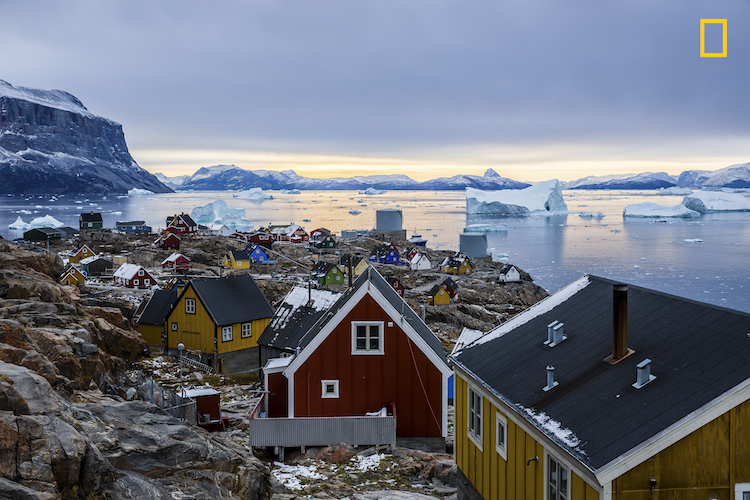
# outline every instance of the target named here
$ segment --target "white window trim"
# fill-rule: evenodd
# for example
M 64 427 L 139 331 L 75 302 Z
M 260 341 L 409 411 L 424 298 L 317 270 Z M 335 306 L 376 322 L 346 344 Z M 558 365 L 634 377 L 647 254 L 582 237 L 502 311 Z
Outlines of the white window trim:
M 142 269 L 141 268 L 138 272 L 138 276 L 144 276 L 144 270 Z
M 185 301 L 185 312 L 188 314 L 196 314 L 196 300 L 192 298 L 186 298 Z
M 351 321 L 351 355 L 384 355 L 384 321 Z M 368 341 L 367 344 L 367 348 L 363 350 L 358 350 L 356 347 L 356 342 L 357 338 L 356 335 L 358 326 L 379 326 L 379 350 L 370 350 Z M 369 334 L 369 327 L 368 332 Z M 369 336 L 368 337 L 369 342 Z
M 222 342 L 229 342 L 233 340 L 233 330 L 231 324 L 230 326 L 226 326 L 222 327 Z M 227 332 L 229 333 L 228 338 L 227 336 Z
M 241 326 L 241 338 L 251 338 L 252 336 L 252 323 L 242 323 Z
M 743 500 L 743 496 L 742 494 L 746 492 L 750 492 L 750 483 L 736 483 L 735 486 L 735 500 Z
M 146 278 L 144 280 L 144 285 L 150 285 L 150 279 Z
M 507 422 L 507 418 L 499 412 L 496 412 L 495 432 L 496 434 L 495 438 L 496 448 L 497 453 L 505 460 L 507 461 L 508 433 L 507 431 L 508 427 Z M 501 445 L 498 440 L 499 432 L 498 432 L 501 425 L 502 425 L 504 437 L 504 443 Z
M 555 455 L 551 454 L 545 449 L 544 456 L 543 485 L 543 500 L 556 500 L 549 498 L 549 461 L 550 457 L 555 460 L 558 465 L 563 467 L 568 471 L 567 485 L 565 494 L 565 498 L 569 500 L 571 499 L 570 492 L 571 494 L 572 472 L 572 468 Z
M 483 451 L 483 443 L 482 428 L 484 424 L 484 414 L 485 402 L 481 393 L 476 389 L 469 385 L 467 392 L 467 436 L 482 453 Z M 478 434 L 471 430 L 472 417 L 471 416 L 471 397 L 474 393 L 479 399 L 481 407 L 480 410 L 480 428 Z
M 139 285 L 139 281 L 138 279 L 134 279 L 133 281 L 133 285 L 135 286 Z
M 178 329 L 178 324 L 176 322 L 172 322 L 171 327 L 172 331 L 177 331 Z
M 322 393 L 321 397 L 325 399 L 335 399 L 339 398 L 339 380 L 321 380 L 322 388 Z M 333 383 L 334 393 L 326 393 L 326 386 Z

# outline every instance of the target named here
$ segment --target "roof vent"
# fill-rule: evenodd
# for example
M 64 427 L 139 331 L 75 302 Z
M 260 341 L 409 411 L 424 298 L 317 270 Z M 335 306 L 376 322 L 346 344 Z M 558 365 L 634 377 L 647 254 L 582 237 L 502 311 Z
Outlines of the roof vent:
M 656 376 L 651 374 L 651 370 L 650 366 L 651 360 L 646 358 L 636 366 L 637 370 L 637 382 L 631 385 L 637 389 L 641 388 L 656 378 Z
M 551 365 L 546 366 L 547 385 L 542 389 L 546 392 L 550 390 L 556 386 L 559 385 L 557 381 L 554 380 L 554 367 Z
M 552 343 L 554 339 L 554 326 L 555 326 L 560 322 L 556 320 L 551 323 L 547 325 L 547 339 L 544 343 L 544 345 L 548 345 Z
M 547 345 L 550 347 L 554 347 L 567 338 L 563 332 L 564 323 L 558 323 L 552 327 L 552 342 Z M 550 334 L 548 326 L 548 338 Z

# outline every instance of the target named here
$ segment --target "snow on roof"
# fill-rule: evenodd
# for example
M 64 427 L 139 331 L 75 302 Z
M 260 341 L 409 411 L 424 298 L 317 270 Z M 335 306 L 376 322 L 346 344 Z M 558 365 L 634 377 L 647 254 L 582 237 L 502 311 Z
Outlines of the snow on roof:
M 551 418 L 544 412 L 538 412 L 532 409 L 516 405 L 524 411 L 533 422 L 547 434 L 572 449 L 584 455 L 586 454 L 579 446 L 581 442 L 574 432 L 567 428 L 563 427 L 560 422 Z
M 499 326 L 493 330 L 469 343 L 463 344 L 460 350 L 466 347 L 480 345 L 500 337 L 533 319 L 547 312 L 568 299 L 590 284 L 590 280 L 588 276 L 583 277 L 565 287 L 556 293 L 545 298 L 511 320 Z M 454 349 L 453 355 L 458 354 L 459 350 Z
M 195 398 L 195 397 L 215 395 L 220 394 L 217 390 L 211 387 L 204 386 L 202 387 L 193 387 L 188 389 L 184 389 L 183 393 L 183 397 Z
M 281 304 L 286 304 L 290 306 L 288 315 L 280 320 L 277 326 L 278 329 L 283 329 L 294 311 L 299 307 L 308 305 L 308 297 L 310 296 L 312 300 L 310 307 L 316 311 L 327 310 L 337 301 L 342 294 L 326 290 L 314 289 L 308 291 L 307 287 L 295 286 L 292 289 L 283 300 Z M 281 310 L 281 306 L 277 309 Z
M 132 279 L 142 267 L 138 265 L 129 263 L 124 263 L 114 272 L 114 277 L 122 278 L 128 280 Z
M 269 359 L 263 369 L 267 372 L 268 370 L 275 369 L 284 368 L 289 365 L 293 358 L 292 356 L 286 356 L 288 357 L 274 358 Z
M 173 253 L 162 262 L 162 265 L 169 262 L 174 262 L 181 257 L 185 257 L 180 253 Z
M 96 255 L 95 255 L 80 260 L 79 263 L 85 265 L 85 264 L 89 264 L 99 259 L 100 258 Z
M 483 336 L 485 334 L 481 330 L 477 330 L 471 329 L 464 327 L 457 340 L 451 353 L 453 355 L 458 353 L 466 346 L 472 343 L 476 340 Z

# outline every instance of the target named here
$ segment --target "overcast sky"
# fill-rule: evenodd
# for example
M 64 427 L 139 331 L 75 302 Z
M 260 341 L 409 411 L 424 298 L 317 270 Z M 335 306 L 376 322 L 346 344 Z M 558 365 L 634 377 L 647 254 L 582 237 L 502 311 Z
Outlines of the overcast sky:
M 293 169 L 302 175 L 323 176 L 402 172 L 418 180 L 459 173 L 482 174 L 488 167 L 517 180 L 573 179 L 589 175 L 643 171 L 679 172 L 696 168 L 713 170 L 750 159 L 750 2 L 746 0 L 657 0 L 325 1 L 190 1 L 78 0 L 74 2 L 0 0 L 0 78 L 16 86 L 66 90 L 79 98 L 90 111 L 121 123 L 133 158 L 146 169 L 171 175 L 188 174 L 203 166 L 230 162 L 244 168 Z M 700 19 L 727 19 L 727 58 L 700 58 Z M 721 32 L 717 24 L 706 29 L 708 51 L 721 51 Z

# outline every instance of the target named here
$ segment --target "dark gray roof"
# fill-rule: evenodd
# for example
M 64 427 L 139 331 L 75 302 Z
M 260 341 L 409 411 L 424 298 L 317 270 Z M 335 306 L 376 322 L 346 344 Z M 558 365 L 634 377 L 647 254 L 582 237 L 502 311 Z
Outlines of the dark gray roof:
M 399 294 L 389 285 L 381 274 L 370 264 L 365 271 L 358 277 L 352 285 L 318 322 L 300 339 L 299 345 L 304 348 L 323 328 L 330 320 L 348 301 L 357 291 L 369 281 L 374 288 L 379 291 L 394 308 L 404 315 L 405 319 L 417 333 L 440 358 L 447 363 L 447 357 L 440 342 L 434 334 L 414 311 L 409 306 Z
M 163 325 L 167 317 L 177 300 L 177 290 L 155 290 L 151 298 L 148 302 L 139 319 L 137 323 L 153 325 Z
M 138 226 L 145 225 L 145 221 L 141 220 L 136 220 L 138 221 L 116 221 L 116 226 Z
M 64 226 L 57 229 L 67 238 L 80 233 L 80 229 L 68 227 L 69 226 Z
M 612 351 L 613 307 L 613 281 L 588 275 L 588 284 L 564 300 L 551 296 L 538 306 L 539 314 L 532 308 L 474 342 L 451 357 L 455 362 L 471 372 L 506 402 L 543 412 L 575 433 L 580 442 L 579 450 L 571 449 L 585 465 L 597 469 L 635 447 L 750 377 L 750 314 L 710 305 L 635 286 L 628 285 L 628 346 L 636 351 L 613 366 L 603 361 Z M 636 365 L 647 358 L 652 359 L 651 372 L 657 378 L 639 390 L 631 386 L 636 380 Z M 547 338 L 546 326 L 554 320 L 562 322 L 567 340 L 552 348 L 542 344 Z M 545 393 L 547 365 L 554 365 L 557 387 Z M 510 330 L 511 322 L 519 325 Z
M 219 326 L 251 321 L 264 318 L 271 318 L 274 313 L 270 305 L 249 274 L 241 274 L 215 279 L 197 279 L 190 282 L 215 324 Z
M 36 232 L 40 232 L 46 235 L 61 235 L 62 233 L 60 229 L 53 228 L 49 227 L 43 227 L 41 228 L 34 228 L 24 232 L 24 236 L 30 233 Z
M 102 222 L 102 214 L 100 213 L 95 212 L 91 212 L 89 213 L 84 213 L 80 214 L 80 220 L 83 222 Z
M 245 261 L 249 260 L 249 252 L 246 250 L 232 250 L 231 253 L 235 261 Z

